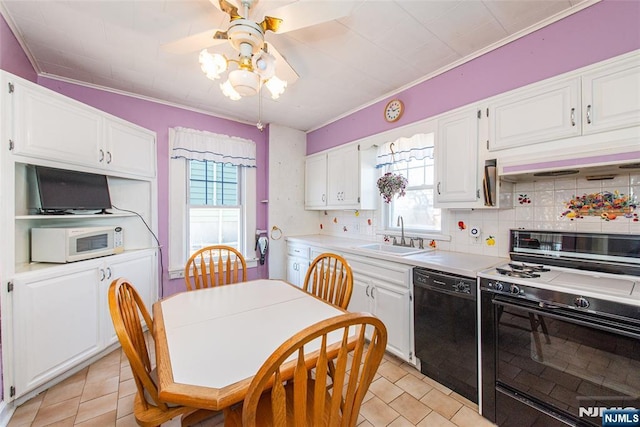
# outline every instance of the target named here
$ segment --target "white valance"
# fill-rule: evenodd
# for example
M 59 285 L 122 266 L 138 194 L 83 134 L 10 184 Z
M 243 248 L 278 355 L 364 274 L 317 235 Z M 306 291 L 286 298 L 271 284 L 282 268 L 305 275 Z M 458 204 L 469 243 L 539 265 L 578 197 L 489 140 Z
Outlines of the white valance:
M 171 159 L 184 158 L 190 160 L 210 161 L 238 166 L 251 167 L 256 167 L 256 147 L 255 142 L 247 139 L 191 129 L 178 127 L 170 130 L 170 140 L 172 140 L 172 148 Z
M 402 137 L 394 141 L 387 142 L 378 148 L 376 167 L 379 168 L 392 165 L 396 163 L 408 161 L 412 159 L 421 160 L 428 158 L 433 159 L 434 153 L 434 133 L 424 134 L 420 133 L 408 138 Z

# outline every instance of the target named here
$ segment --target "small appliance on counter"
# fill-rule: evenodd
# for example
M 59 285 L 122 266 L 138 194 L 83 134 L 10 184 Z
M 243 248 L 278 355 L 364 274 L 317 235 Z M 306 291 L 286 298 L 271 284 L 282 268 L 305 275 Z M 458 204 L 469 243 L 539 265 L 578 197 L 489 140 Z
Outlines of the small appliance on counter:
M 614 408 L 640 408 L 640 235 L 517 230 L 511 230 L 510 257 L 512 262 L 479 273 L 480 295 L 481 371 L 481 406 L 483 416 L 501 426 L 602 426 L 604 411 Z
M 124 251 L 123 228 L 119 226 L 96 226 L 98 227 L 36 228 L 31 228 L 31 262 L 66 263 L 121 253 Z

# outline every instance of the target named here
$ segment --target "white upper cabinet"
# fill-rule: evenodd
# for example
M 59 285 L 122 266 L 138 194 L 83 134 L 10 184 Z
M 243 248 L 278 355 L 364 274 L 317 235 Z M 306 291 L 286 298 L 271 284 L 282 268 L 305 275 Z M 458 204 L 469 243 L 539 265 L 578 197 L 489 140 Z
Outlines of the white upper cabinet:
M 305 209 L 322 209 L 326 207 L 327 201 L 327 155 L 324 153 L 307 156 L 305 163 Z
M 12 100 L 14 121 L 13 152 L 17 155 L 55 161 L 92 168 L 99 168 L 107 171 L 147 177 L 155 177 L 156 153 L 155 137 L 154 133 L 30 82 L 15 77 L 10 80 L 14 91 L 10 94 Z
M 580 103 L 579 96 L 580 90 L 578 78 L 571 78 L 518 91 L 510 95 L 496 99 L 488 105 L 489 131 L 489 151 L 497 150 L 551 140 L 576 136 L 580 134 L 580 113 L 578 109 Z
M 12 79 L 13 90 L 14 138 L 14 153 L 43 159 L 56 160 L 81 165 L 93 165 L 97 162 L 103 130 L 103 122 L 101 117 L 98 113 L 75 101 L 34 85 L 28 84 Z
M 632 126 L 640 125 L 640 59 L 637 55 L 625 60 L 597 68 L 590 72 L 583 74 L 582 79 L 582 96 L 583 112 L 582 121 L 584 134 L 594 133 Z
M 376 183 L 375 154 L 373 149 L 361 151 L 359 146 L 351 144 L 309 156 L 306 160 L 305 181 L 305 209 L 375 209 L 377 205 L 376 193 L 375 189 Z
M 359 147 L 355 146 L 348 146 L 327 153 L 327 183 L 328 205 L 333 206 L 357 206 L 360 201 L 360 172 L 359 174 L 360 156 Z
M 105 143 L 100 152 L 99 160 L 101 159 L 104 166 L 114 171 L 152 177 L 156 174 L 155 165 L 156 148 L 154 135 L 145 130 L 136 127 L 113 118 L 105 119 Z
M 476 108 L 470 108 L 450 114 L 446 114 L 439 119 L 435 150 L 436 164 L 436 204 L 443 207 L 447 203 L 471 202 L 475 204 L 479 199 L 478 172 L 479 165 L 478 154 L 478 113 Z
M 496 151 L 574 137 L 595 134 L 618 129 L 628 128 L 640 125 L 640 52 L 635 52 L 621 58 L 607 61 L 603 64 L 587 67 L 558 78 L 554 78 L 494 97 L 488 104 L 489 126 L 488 151 Z M 572 146 L 571 151 L 576 152 Z

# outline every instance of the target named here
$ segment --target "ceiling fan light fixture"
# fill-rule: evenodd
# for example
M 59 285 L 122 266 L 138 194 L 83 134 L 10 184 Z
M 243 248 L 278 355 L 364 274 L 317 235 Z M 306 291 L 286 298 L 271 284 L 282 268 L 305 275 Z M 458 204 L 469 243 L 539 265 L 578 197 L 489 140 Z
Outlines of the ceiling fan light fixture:
M 199 63 L 200 61 L 202 71 L 206 74 L 207 77 L 213 80 L 220 78 L 220 74 L 227 70 L 227 61 L 222 55 L 218 54 L 210 54 L 207 49 L 203 49 L 200 53 L 199 58 Z
M 234 89 L 230 81 L 231 80 L 226 80 L 224 83 L 220 84 L 220 88 L 224 95 L 231 99 L 232 100 L 240 100 L 241 98 L 240 94 Z
M 229 71 L 228 80 L 235 91 L 241 96 L 252 96 L 257 94 L 260 87 L 260 76 L 256 73 L 250 70 L 242 69 L 237 69 L 230 72 Z
M 280 95 L 284 92 L 287 86 L 287 82 L 278 78 L 278 77 L 274 75 L 265 82 L 265 86 L 271 91 L 272 99 L 278 99 Z
M 260 75 L 262 79 L 267 80 L 271 78 L 275 73 L 275 57 L 269 53 L 263 50 L 259 53 L 253 56 L 252 63 L 254 71 Z

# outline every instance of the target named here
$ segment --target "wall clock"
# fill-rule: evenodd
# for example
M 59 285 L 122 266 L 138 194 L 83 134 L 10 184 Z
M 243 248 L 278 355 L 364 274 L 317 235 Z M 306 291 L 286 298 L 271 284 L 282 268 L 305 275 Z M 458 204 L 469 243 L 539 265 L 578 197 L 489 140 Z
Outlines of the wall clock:
M 393 99 L 386 104 L 384 111 L 384 116 L 386 121 L 390 122 L 394 122 L 398 120 L 402 115 L 404 111 L 404 105 L 402 101 L 398 99 Z

